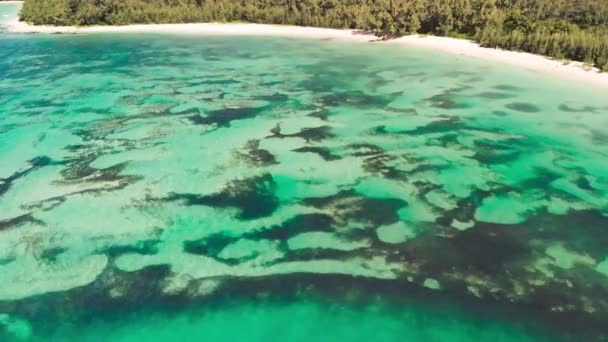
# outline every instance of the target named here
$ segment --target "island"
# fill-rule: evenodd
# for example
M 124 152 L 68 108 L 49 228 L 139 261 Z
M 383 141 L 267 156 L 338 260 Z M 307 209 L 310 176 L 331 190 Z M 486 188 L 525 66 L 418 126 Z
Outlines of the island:
M 604 2 L 484 1 L 210 1 L 30 0 L 0 3 L 0 342 L 212 341 L 499 342 L 605 342 L 608 337 L 608 73 L 601 71 L 602 45 Z M 483 35 L 528 46 L 563 38 L 585 47 L 574 60 L 556 56 L 570 45 L 560 42 L 553 57 L 482 43 Z
M 72 26 L 220 22 L 241 22 L 306 26 L 361 30 L 388 38 L 417 33 L 472 39 L 483 46 L 496 47 L 545 55 L 558 59 L 582 61 L 608 72 L 608 5 L 606 1 L 588 0 L 566 1 L 544 0 L 469 0 L 439 1 L 417 0 L 384 0 L 380 1 L 358 0 L 178 0 L 171 1 L 159 0 L 145 1 L 141 0 L 26 0 L 21 13 L 21 19 L 32 24 L 41 25 Z

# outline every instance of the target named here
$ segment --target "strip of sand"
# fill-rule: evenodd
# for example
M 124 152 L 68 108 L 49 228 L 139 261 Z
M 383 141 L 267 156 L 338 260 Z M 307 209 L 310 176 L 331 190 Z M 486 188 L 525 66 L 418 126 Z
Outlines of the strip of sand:
M 505 64 L 559 77 L 608 89 L 608 73 L 603 73 L 580 62 L 570 62 L 566 63 L 534 54 L 482 47 L 475 43 L 467 40 L 430 36 L 412 35 L 386 41 L 381 41 L 374 35 L 351 30 L 343 30 L 279 25 L 247 24 L 204 23 L 196 24 L 163 24 L 112 26 L 71 27 L 36 26 L 14 20 L 8 23 L 8 32 L 23 33 L 148 33 L 173 34 L 208 35 L 267 36 L 274 36 L 325 39 L 346 39 L 361 42 L 374 42 L 382 44 L 397 44 L 431 50 Z
M 191 24 L 155 24 L 112 26 L 90 26 L 82 27 L 30 25 L 19 21 L 12 21 L 7 24 L 9 32 L 18 33 L 55 33 L 72 34 L 111 33 L 147 33 L 191 35 L 227 35 L 250 36 L 277 36 L 311 38 L 328 39 L 326 38 L 348 39 L 369 42 L 379 38 L 369 34 L 360 34 L 356 31 L 282 25 L 250 24 L 201 23 Z
M 608 89 L 608 72 L 602 72 L 598 69 L 585 64 L 581 62 L 569 61 L 558 61 L 544 56 L 523 52 L 511 51 L 500 49 L 482 47 L 478 44 L 468 40 L 431 36 L 412 35 L 399 38 L 393 41 L 396 43 L 414 47 L 421 48 L 494 62 L 505 64 L 526 69 L 543 74 L 546 74 L 602 88 Z

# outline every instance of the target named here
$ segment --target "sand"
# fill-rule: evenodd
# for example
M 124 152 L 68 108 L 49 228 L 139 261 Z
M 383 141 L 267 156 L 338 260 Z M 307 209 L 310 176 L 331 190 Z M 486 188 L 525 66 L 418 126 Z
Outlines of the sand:
M 608 89 L 608 73 L 604 73 L 581 62 L 570 62 L 554 60 L 546 57 L 527 53 L 482 47 L 474 42 L 468 40 L 431 36 L 413 35 L 387 41 L 379 40 L 376 36 L 358 31 L 278 25 L 248 24 L 205 23 L 193 24 L 162 24 L 111 26 L 72 27 L 36 26 L 14 20 L 8 23 L 8 32 L 21 33 L 66 33 L 70 34 L 103 33 L 150 33 L 173 34 L 216 35 L 260 36 L 275 36 L 320 39 L 346 39 L 359 42 L 373 42 L 377 44 L 399 44 L 410 47 L 428 49 L 461 56 L 496 62 L 527 69 L 537 72 L 566 78 L 570 80 Z

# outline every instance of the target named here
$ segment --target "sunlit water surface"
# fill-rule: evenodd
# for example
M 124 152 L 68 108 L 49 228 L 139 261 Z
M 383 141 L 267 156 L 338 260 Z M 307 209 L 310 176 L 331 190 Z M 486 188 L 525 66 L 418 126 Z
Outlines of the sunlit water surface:
M 150 35 L 23 35 L 0 33 L 0 341 L 166 341 L 170 340 L 247 341 L 512 341 L 601 340 L 606 337 L 608 312 L 608 99 L 598 90 L 504 66 L 386 44 L 364 44 L 331 40 Z M 0 22 L 16 14 L 15 5 L 0 5 Z

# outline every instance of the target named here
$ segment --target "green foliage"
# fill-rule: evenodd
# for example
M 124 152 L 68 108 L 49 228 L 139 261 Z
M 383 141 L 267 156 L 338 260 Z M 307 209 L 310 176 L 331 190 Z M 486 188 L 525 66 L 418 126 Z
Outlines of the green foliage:
M 21 19 L 34 24 L 67 25 L 118 25 L 138 23 L 226 22 L 240 21 L 262 23 L 358 29 L 375 33 L 380 36 L 392 37 L 413 33 L 436 34 L 454 37 L 471 37 L 484 46 L 512 49 L 547 55 L 551 57 L 593 62 L 596 66 L 605 69 L 608 59 L 608 1 L 603 0 L 370 0 L 26 0 L 21 12 Z

